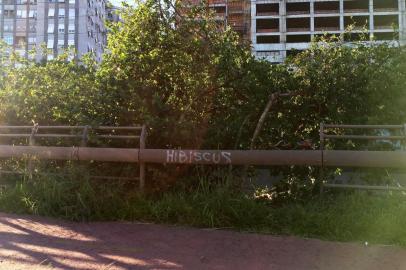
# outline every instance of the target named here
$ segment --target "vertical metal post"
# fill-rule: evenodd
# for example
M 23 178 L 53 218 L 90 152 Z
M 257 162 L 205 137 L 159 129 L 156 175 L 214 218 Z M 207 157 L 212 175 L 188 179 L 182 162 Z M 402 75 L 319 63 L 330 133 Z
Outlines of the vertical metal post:
M 31 133 L 29 139 L 29 146 L 34 146 L 35 144 L 35 136 L 38 131 L 38 125 L 39 124 L 35 123 L 31 131 Z M 31 155 L 29 158 L 28 165 L 28 169 L 29 179 L 32 180 L 33 176 L 33 158 Z
M 139 178 L 139 187 L 141 191 L 144 191 L 145 187 L 145 177 L 146 165 L 141 158 L 139 158 L 140 173 Z M 140 139 L 140 154 L 142 151 L 142 150 L 146 148 L 146 127 L 144 124 L 142 127 Z M 141 157 L 141 154 L 138 156 Z
M 88 134 L 89 126 L 86 125 L 83 130 L 82 136 L 81 147 L 86 147 L 87 145 L 88 138 Z
M 324 123 L 321 123 L 320 126 L 320 143 L 321 159 L 322 163 L 321 165 L 319 178 L 320 186 L 320 195 L 322 195 L 324 190 L 324 151 L 325 145 L 324 147 L 325 139 L 325 132 Z
M 406 150 L 406 124 L 404 124 L 403 127 L 403 132 L 404 138 L 402 146 L 403 150 Z

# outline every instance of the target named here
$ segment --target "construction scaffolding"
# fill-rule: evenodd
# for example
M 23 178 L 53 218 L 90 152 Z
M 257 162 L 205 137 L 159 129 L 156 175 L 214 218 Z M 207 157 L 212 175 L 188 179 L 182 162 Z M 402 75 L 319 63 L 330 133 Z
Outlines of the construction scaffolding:
M 220 21 L 224 23 L 225 26 L 228 25 L 235 31 L 237 32 L 242 39 L 246 40 L 250 40 L 250 1 L 246 0 L 208 0 L 208 7 L 214 10 L 216 14 L 216 18 Z

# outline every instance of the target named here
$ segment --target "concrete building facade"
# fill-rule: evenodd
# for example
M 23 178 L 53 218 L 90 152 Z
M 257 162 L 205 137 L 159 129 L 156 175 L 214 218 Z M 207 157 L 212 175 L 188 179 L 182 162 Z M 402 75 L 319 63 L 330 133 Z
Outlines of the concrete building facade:
M 106 42 L 106 30 L 104 22 L 106 14 L 106 0 L 0 0 L 0 37 L 17 52 L 28 57 L 28 52 L 35 47 L 40 48 L 44 43 L 48 50 L 45 55 L 38 55 L 38 60 L 45 58 L 52 59 L 62 52 L 67 48 L 75 48 L 77 52 L 78 57 L 92 51 L 99 62 Z
M 328 34 L 340 35 L 344 33 L 349 26 L 354 26 L 348 40 L 356 40 L 365 32 L 369 34 L 372 41 L 395 41 L 406 45 L 406 21 L 405 0 L 251 0 L 251 39 L 253 46 L 253 53 L 260 58 L 265 58 L 272 62 L 281 62 L 289 55 L 308 48 L 312 39 L 320 35 Z

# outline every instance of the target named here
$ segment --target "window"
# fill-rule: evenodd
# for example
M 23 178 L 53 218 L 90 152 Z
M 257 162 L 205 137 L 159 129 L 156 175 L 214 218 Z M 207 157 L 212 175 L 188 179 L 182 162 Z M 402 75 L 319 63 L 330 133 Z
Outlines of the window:
M 61 18 L 65 18 L 65 9 L 59 9 L 59 13 L 58 18 L 63 19 Z
M 55 9 L 54 8 L 50 8 L 48 13 L 48 17 L 54 17 L 55 15 Z
M 9 45 L 13 45 L 13 36 L 4 36 L 4 41 Z
M 14 25 L 12 24 L 5 24 L 3 28 L 4 30 L 4 32 L 12 32 L 14 28 Z
M 47 44 L 47 48 L 49 49 L 53 49 L 54 47 L 54 39 L 52 38 L 51 40 L 49 37 Z
M 59 48 L 63 48 L 64 46 L 64 39 L 58 39 L 58 45 L 57 43 L 58 47 Z
M 14 10 L 4 10 L 4 17 L 7 18 L 13 18 L 15 13 L 14 14 Z
M 48 33 L 54 33 L 54 24 L 49 24 L 48 27 Z
M 30 10 L 29 13 L 29 17 L 32 18 L 36 18 L 37 16 L 37 11 L 35 10 Z
M 75 9 L 69 9 L 69 18 L 75 18 L 76 14 L 75 13 Z
M 71 34 L 75 33 L 75 25 L 71 24 L 69 24 L 68 33 L 72 33 Z
M 75 43 L 74 39 L 68 39 L 68 46 L 75 46 Z
M 35 44 L 36 42 L 36 37 L 29 37 L 28 39 L 28 43 L 31 44 Z
M 16 15 L 17 18 L 26 18 L 27 16 L 27 11 L 25 10 L 17 10 Z
M 69 0 L 69 4 L 75 4 L 76 1 L 74 0 Z
M 65 33 L 65 25 L 63 24 L 59 24 L 58 27 L 58 33 Z

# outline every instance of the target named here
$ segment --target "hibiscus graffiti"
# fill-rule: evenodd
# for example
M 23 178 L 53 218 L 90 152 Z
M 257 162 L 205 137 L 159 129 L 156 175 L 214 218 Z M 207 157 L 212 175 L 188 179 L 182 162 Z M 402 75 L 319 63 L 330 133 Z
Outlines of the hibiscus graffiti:
M 232 160 L 232 156 L 230 152 L 220 151 L 194 151 L 172 150 L 166 150 L 166 163 L 186 163 L 190 164 L 197 163 L 203 163 L 224 164 L 231 164 Z

